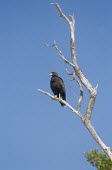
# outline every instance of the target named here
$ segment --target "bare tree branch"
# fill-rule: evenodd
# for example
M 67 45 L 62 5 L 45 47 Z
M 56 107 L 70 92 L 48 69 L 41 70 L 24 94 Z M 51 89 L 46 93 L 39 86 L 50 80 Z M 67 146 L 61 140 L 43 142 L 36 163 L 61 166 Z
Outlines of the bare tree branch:
M 80 94 L 78 102 L 78 111 L 81 112 L 81 104 L 83 97 L 83 90 L 82 85 L 80 81 L 76 76 L 74 72 L 72 72 L 70 73 L 66 68 L 66 71 L 68 75 L 72 75 L 73 76 L 73 80 L 74 80 L 78 83 L 80 91 Z
M 92 118 L 91 117 L 92 112 L 94 105 L 97 93 L 96 87 L 95 89 L 85 76 L 79 67 L 77 63 L 76 56 L 76 52 L 75 37 L 74 31 L 75 29 L 75 20 L 73 16 L 69 16 L 71 17 L 71 21 L 69 21 L 70 33 L 70 41 L 71 53 L 73 66 L 72 64 L 70 64 L 73 68 L 76 74 L 84 86 L 86 87 L 90 94 L 90 98 L 88 104 L 88 105 L 85 116 L 88 119 Z M 65 15 L 63 13 L 59 5 L 56 5 L 57 8 L 60 13 L 61 10 L 61 15 L 62 17 L 63 15 L 65 20 Z M 68 23 L 68 20 L 67 21 Z
M 52 97 L 50 98 L 54 100 L 59 100 L 57 99 L 49 93 L 40 89 L 37 89 L 38 91 L 44 94 L 50 96 L 48 97 Z
M 80 113 L 81 109 L 81 104 L 83 97 L 83 90 L 82 85 L 80 81 L 79 79 L 78 81 L 78 78 L 76 76 L 75 74 L 73 77 L 75 81 L 76 79 L 77 84 L 78 83 L 80 91 L 80 94 L 78 102 L 78 110 Z
M 74 16 L 69 15 L 71 18 L 71 22 L 62 11 L 60 7 L 57 3 L 50 3 L 54 5 L 55 5 L 60 14 L 60 16 L 61 16 L 66 20 L 69 25 L 70 29 L 70 38 L 71 54 L 73 63 L 73 67 L 76 73 L 76 74 L 80 79 L 84 85 L 90 92 L 94 90 L 94 89 L 90 83 L 84 75 L 77 64 L 76 57 L 76 52 L 75 37 L 74 31 L 75 29 L 75 21 Z
M 58 54 L 64 61 L 66 63 L 73 67 L 74 67 L 73 63 L 72 63 L 66 59 L 62 52 L 58 47 L 55 41 L 54 41 L 53 45 L 49 45 L 45 43 L 46 46 L 49 47 L 55 47 L 55 48 L 58 52 Z
M 87 107 L 85 115 L 85 119 L 86 119 L 90 120 L 91 118 L 92 112 L 96 98 L 97 94 L 97 92 L 98 84 L 94 89 L 93 94 L 91 91 L 89 101 Z
M 88 106 L 90 107 L 87 107 L 86 113 L 85 117 L 89 119 L 91 118 L 92 111 L 95 101 L 97 93 L 96 89 L 92 87 L 92 86 L 85 76 L 84 75 L 81 70 L 77 64 L 76 57 L 76 53 L 75 38 L 74 29 L 75 31 L 75 20 L 73 16 L 69 16 L 71 17 L 71 21 L 65 16 L 60 7 L 57 3 L 53 3 L 56 7 L 58 10 L 60 14 L 60 16 L 61 16 L 66 20 L 69 25 L 70 29 L 70 40 L 71 52 L 72 60 L 73 64 L 66 59 L 61 52 L 57 47 L 58 46 L 54 46 L 56 47 L 56 50 L 58 50 L 60 55 L 65 62 L 71 65 L 74 69 L 76 74 L 84 85 L 89 91 L 91 96 L 90 97 L 90 101 L 89 99 Z
M 66 20 L 69 25 L 70 25 L 70 20 L 65 16 L 67 15 L 64 15 L 60 7 L 57 3 L 51 3 L 51 4 L 56 6 L 57 10 L 59 11 L 60 17 L 62 17 Z
M 110 159 L 112 162 L 112 153 L 110 147 L 107 147 L 98 135 L 95 130 L 90 121 L 91 120 L 88 120 L 83 117 L 82 116 L 82 121 L 88 130 L 95 140 L 99 145 L 102 149 L 107 155 Z
M 96 132 L 94 128 L 89 120 L 85 119 L 85 117 L 83 117 L 81 113 L 74 109 L 70 104 L 65 101 L 61 99 L 61 102 L 65 104 L 72 112 L 79 116 L 86 127 L 95 140 L 101 147 L 103 150 L 108 156 L 112 161 L 112 153 L 110 147 L 107 147 L 100 138 Z M 60 101 L 58 97 L 57 99 L 55 96 L 53 96 L 49 93 L 40 89 L 37 89 L 38 91 L 48 96 L 52 99 L 55 100 Z
M 60 57 L 68 64 L 74 69 L 75 73 L 75 74 L 78 78 L 78 80 L 75 76 L 74 78 L 78 84 L 79 85 L 80 93 L 79 99 L 78 102 L 78 111 L 76 110 L 69 104 L 65 101 L 61 99 L 61 102 L 65 104 L 70 110 L 80 117 L 83 123 L 95 140 L 100 146 L 110 159 L 112 162 L 112 153 L 109 147 L 106 146 L 96 132 L 90 121 L 92 113 L 92 112 L 96 98 L 97 94 L 97 89 L 98 85 L 95 87 L 93 87 L 91 83 L 89 81 L 85 76 L 81 70 L 77 63 L 76 49 L 75 40 L 75 33 L 74 35 L 75 29 L 75 21 L 74 16 L 69 16 L 71 20 L 69 20 L 67 16 L 63 13 L 60 7 L 57 3 L 53 3 L 51 4 L 55 5 L 61 17 L 63 17 L 66 22 L 68 23 L 70 30 L 70 46 L 72 62 L 70 62 L 66 59 L 61 51 L 58 47 L 54 41 L 54 44 L 51 46 L 54 46 L 58 52 Z M 87 106 L 85 115 L 83 116 L 82 117 L 81 110 L 81 104 L 83 97 L 83 93 L 82 84 L 84 85 L 89 92 L 90 96 Z M 60 101 L 60 99 L 56 98 L 49 93 L 42 90 L 38 89 L 38 91 L 46 95 L 47 95 L 53 99 L 56 100 Z M 52 47 L 50 46 L 46 44 L 47 46 Z
M 65 71 L 66 71 L 68 75 L 73 75 L 73 72 L 69 72 L 68 69 L 65 69 Z
M 49 93 L 40 89 L 37 89 L 38 91 L 44 94 L 49 96 L 50 97 L 54 100 L 60 101 L 64 104 L 73 112 L 81 118 L 82 116 L 82 114 L 78 111 L 74 109 L 71 105 L 64 100 L 57 98 L 54 96 L 53 96 Z
M 76 75 L 77 75 L 79 79 L 89 92 L 90 94 L 90 96 L 86 111 L 85 117 L 81 117 L 84 124 L 98 144 L 100 145 L 103 150 L 108 156 L 112 161 L 112 154 L 110 150 L 103 142 L 99 137 L 96 132 L 92 126 L 90 122 L 90 117 L 91 119 L 92 112 L 96 98 L 97 92 L 97 87 L 93 87 L 91 83 L 89 81 L 85 76 L 79 67 L 77 63 L 76 53 L 75 36 L 74 32 L 75 30 L 75 20 L 73 16 L 69 16 L 71 17 L 71 21 L 64 15 L 59 5 L 57 4 L 55 4 L 55 5 L 59 12 L 62 17 L 66 20 L 69 25 L 70 29 L 70 40 L 71 54 L 73 66 L 72 66 L 74 70 Z M 81 94 L 78 102 L 78 110 L 80 110 L 82 98 L 81 99 Z

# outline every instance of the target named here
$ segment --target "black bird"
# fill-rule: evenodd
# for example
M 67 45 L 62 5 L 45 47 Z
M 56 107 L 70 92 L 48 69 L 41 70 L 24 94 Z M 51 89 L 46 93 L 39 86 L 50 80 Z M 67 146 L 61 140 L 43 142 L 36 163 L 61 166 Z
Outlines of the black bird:
M 66 92 L 64 83 L 62 79 L 63 78 L 60 78 L 56 72 L 52 72 L 48 75 L 53 76 L 51 77 L 50 86 L 54 94 L 55 96 L 56 94 L 56 97 L 60 98 L 66 101 Z M 61 106 L 65 106 L 65 104 L 64 104 L 61 102 L 60 101 Z

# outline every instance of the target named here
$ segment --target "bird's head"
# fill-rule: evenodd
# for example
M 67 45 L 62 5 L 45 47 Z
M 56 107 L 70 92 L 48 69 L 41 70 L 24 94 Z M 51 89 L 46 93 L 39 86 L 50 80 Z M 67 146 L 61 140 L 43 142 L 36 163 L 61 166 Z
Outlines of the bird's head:
M 52 72 L 48 75 L 53 76 L 57 76 L 59 75 L 55 72 Z

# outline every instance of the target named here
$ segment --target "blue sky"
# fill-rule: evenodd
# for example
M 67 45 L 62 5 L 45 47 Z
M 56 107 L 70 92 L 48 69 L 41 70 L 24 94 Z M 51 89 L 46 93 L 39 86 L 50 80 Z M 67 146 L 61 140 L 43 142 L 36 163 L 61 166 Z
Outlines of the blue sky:
M 55 49 L 45 47 L 44 43 L 52 44 L 54 40 L 55 40 L 67 59 L 71 60 L 70 56 L 69 35 L 69 29 L 66 23 L 59 15 L 55 7 L 49 4 L 53 1 L 45 0 L 38 1 L 34 0 L 0 0 L 0 75 L 1 79 L 0 88 L 0 101 L 1 105 L 0 110 L 0 169 L 5 170 L 71 170 L 78 169 L 89 170 L 94 168 L 87 163 L 83 153 L 94 148 L 100 149 L 89 133 L 81 122 L 79 118 L 66 108 L 62 108 L 58 102 L 52 100 L 46 96 L 40 93 L 35 89 L 40 88 L 49 92 L 52 93 L 49 84 L 50 80 L 49 73 L 52 71 L 56 71 L 63 79 L 65 83 L 67 94 L 67 101 L 76 108 L 79 91 L 76 82 L 68 80 L 68 76 L 65 71 L 66 67 L 71 72 L 72 68 L 65 64 L 57 54 Z M 111 124 L 112 116 L 111 112 L 112 80 L 112 46 L 112 12 L 111 8 L 112 4 L 111 0 L 106 1 L 74 0 L 67 0 L 65 1 L 57 0 L 63 11 L 66 15 L 73 14 L 75 15 L 76 23 L 76 39 L 77 57 L 78 63 L 84 73 L 93 85 L 99 84 L 97 98 L 93 112 L 92 118 L 92 122 L 100 137 L 102 138 L 106 145 L 112 147 L 112 137 Z M 82 113 L 84 114 L 89 95 L 84 87 L 84 97 L 82 105 Z

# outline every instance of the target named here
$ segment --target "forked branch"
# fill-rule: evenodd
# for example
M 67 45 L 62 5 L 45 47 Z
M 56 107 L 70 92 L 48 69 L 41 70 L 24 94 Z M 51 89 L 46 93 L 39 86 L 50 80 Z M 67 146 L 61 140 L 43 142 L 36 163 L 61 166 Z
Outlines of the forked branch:
M 95 140 L 100 146 L 110 159 L 112 162 L 112 153 L 109 147 L 106 146 L 96 132 L 90 121 L 92 113 L 92 112 L 96 98 L 97 92 L 97 87 L 93 87 L 91 83 L 89 81 L 85 76 L 78 65 L 77 62 L 76 52 L 75 37 L 74 30 L 75 32 L 75 21 L 74 16 L 70 16 L 69 15 L 70 19 L 63 13 L 60 7 L 57 3 L 53 3 L 51 4 L 55 5 L 61 17 L 68 23 L 70 30 L 70 44 L 71 54 L 72 62 L 70 62 L 66 59 L 61 51 L 55 43 L 53 45 L 58 52 L 59 56 L 68 64 L 73 68 L 75 72 L 75 76 L 74 78 L 77 82 L 79 86 L 80 90 L 80 96 L 78 102 L 78 110 L 76 110 L 69 104 L 66 101 L 62 100 L 60 101 L 63 103 L 73 112 L 79 116 L 86 127 Z M 90 96 L 87 106 L 85 115 L 83 117 L 82 115 L 80 111 L 81 111 L 81 104 L 83 95 L 82 84 L 84 85 L 89 92 Z M 60 99 L 55 99 L 54 96 L 53 96 L 47 92 L 43 91 L 39 89 L 38 88 L 39 92 L 40 92 L 44 94 L 49 96 L 50 97 L 55 100 L 59 100 Z M 52 46 L 46 45 L 50 47 Z M 77 75 L 78 79 L 76 77 Z
M 80 81 L 77 76 L 76 76 L 74 72 L 70 73 L 66 68 L 66 71 L 68 75 L 72 75 L 73 77 L 72 81 L 73 80 L 75 80 L 78 84 L 80 91 L 80 95 L 78 101 L 78 111 L 81 112 L 81 105 L 83 97 L 83 90 L 82 85 Z M 70 79 L 69 78 L 69 80 L 70 80 Z
M 69 25 L 70 29 L 70 40 L 71 54 L 73 66 L 72 66 L 74 70 L 76 75 L 77 75 L 79 79 L 86 88 L 89 91 L 90 95 L 89 101 L 87 107 L 86 112 L 84 117 L 82 117 L 82 121 L 93 137 L 103 150 L 108 156 L 112 161 L 112 153 L 110 149 L 110 148 L 107 147 L 99 137 L 95 130 L 91 124 L 90 120 L 92 113 L 92 112 L 96 98 L 97 92 L 97 88 L 92 86 L 92 85 L 85 76 L 79 67 L 77 63 L 76 53 L 75 36 L 74 32 L 75 30 L 75 20 L 73 16 L 71 16 L 71 21 L 64 15 L 59 5 L 58 4 L 54 4 L 58 10 L 60 14 L 60 16 L 61 16 L 66 20 Z M 79 101 L 79 105 L 80 107 L 80 103 Z
M 53 45 L 50 45 L 45 43 L 46 46 L 49 47 L 55 47 L 55 48 L 58 52 L 58 54 L 64 61 L 66 63 L 73 67 L 74 67 L 73 63 L 67 60 L 62 52 L 57 45 L 55 41 L 54 41 Z

